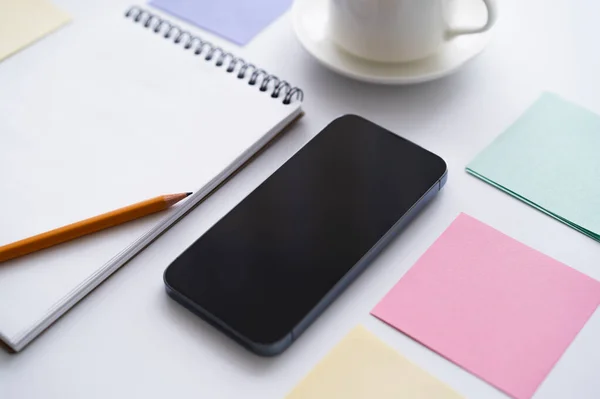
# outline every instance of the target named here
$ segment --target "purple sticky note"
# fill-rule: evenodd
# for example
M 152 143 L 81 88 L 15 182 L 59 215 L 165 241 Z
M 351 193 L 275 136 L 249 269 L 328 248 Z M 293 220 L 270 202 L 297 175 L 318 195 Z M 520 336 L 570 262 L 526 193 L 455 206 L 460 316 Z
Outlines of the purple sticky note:
M 240 45 L 246 45 L 252 38 L 289 8 L 293 0 L 150 0 L 150 4 L 175 16 L 234 42 Z

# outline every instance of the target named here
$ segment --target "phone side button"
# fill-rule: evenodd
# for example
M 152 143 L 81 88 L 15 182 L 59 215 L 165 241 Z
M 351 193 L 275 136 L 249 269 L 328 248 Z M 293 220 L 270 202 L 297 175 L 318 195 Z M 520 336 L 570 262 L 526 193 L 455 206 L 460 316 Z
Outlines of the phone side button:
M 440 177 L 439 184 L 439 191 L 443 188 L 447 181 L 448 177 L 448 172 L 447 170 L 441 178 Z

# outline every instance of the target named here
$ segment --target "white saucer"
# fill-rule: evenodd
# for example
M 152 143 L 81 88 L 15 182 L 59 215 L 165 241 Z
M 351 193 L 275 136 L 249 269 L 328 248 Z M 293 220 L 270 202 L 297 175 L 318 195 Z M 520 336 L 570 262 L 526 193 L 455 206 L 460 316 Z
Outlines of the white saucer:
M 444 43 L 438 52 L 424 59 L 407 63 L 382 63 L 369 61 L 354 56 L 340 48 L 329 39 L 327 30 L 328 24 L 328 0 L 296 0 L 292 9 L 293 24 L 297 36 L 303 47 L 323 65 L 336 72 L 351 78 L 372 83 L 389 84 L 412 84 L 436 79 L 450 74 L 454 72 L 482 51 L 489 41 L 491 30 L 485 33 L 461 36 Z M 460 4 L 464 10 L 458 19 L 469 21 L 471 27 L 479 21 L 483 24 L 486 17 L 486 11 L 482 0 L 461 0 Z

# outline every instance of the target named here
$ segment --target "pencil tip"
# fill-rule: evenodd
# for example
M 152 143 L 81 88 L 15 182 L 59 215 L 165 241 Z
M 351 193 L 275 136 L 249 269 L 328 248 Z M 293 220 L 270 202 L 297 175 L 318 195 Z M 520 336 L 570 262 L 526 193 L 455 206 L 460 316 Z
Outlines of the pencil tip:
M 194 193 L 192 192 L 187 192 L 186 195 L 186 197 L 191 195 L 192 194 Z

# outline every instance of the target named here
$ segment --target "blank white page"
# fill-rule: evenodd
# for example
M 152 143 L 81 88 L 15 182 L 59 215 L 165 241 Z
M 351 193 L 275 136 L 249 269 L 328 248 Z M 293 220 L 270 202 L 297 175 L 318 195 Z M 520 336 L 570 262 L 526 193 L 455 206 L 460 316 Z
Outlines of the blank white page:
M 144 28 L 118 12 L 90 23 L 77 21 L 0 64 L 0 246 L 73 222 L 159 195 L 197 190 L 208 183 L 259 141 L 279 130 L 299 113 L 299 105 L 287 105 L 224 70 Z M 159 221 L 172 210 L 10 261 L 0 264 L 0 336 L 7 342 L 18 341 L 84 283 Z

